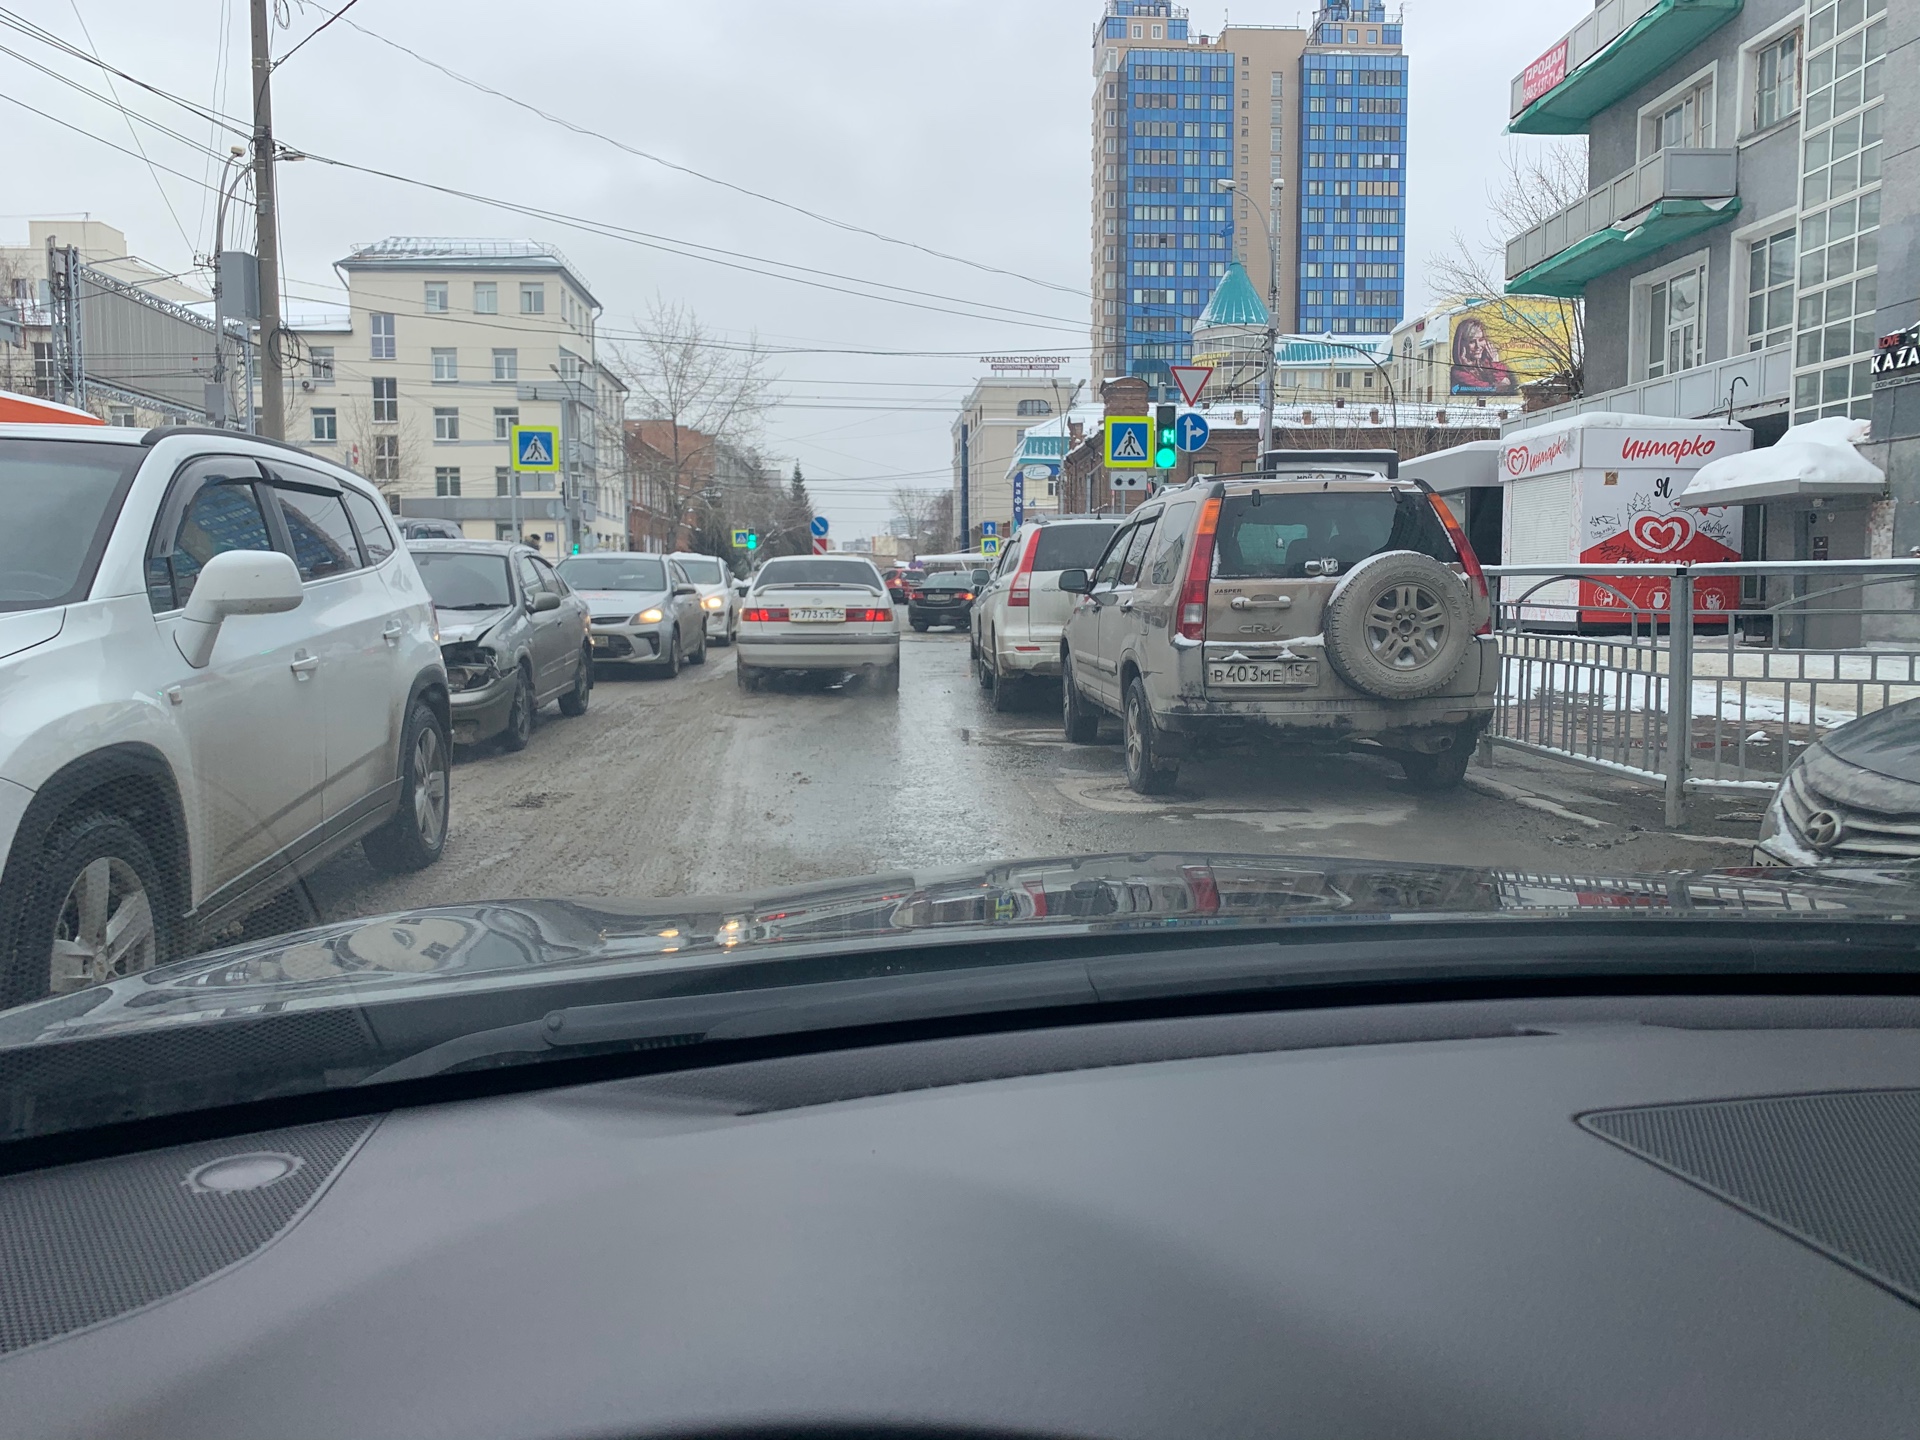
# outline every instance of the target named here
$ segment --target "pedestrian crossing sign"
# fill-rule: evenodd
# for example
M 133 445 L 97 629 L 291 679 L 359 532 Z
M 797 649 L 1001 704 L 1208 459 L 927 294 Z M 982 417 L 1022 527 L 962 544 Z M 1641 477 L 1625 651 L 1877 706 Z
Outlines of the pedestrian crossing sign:
M 1108 468 L 1151 468 L 1153 463 L 1150 441 L 1151 423 L 1149 417 L 1107 417 L 1105 421 L 1106 454 L 1105 463 Z
M 553 473 L 559 470 L 559 439 L 557 427 L 513 425 L 510 432 L 513 468 L 520 471 Z
M 998 537 L 993 535 L 985 535 L 981 542 L 981 554 L 989 557 L 998 555 L 1000 551 L 1000 541 Z

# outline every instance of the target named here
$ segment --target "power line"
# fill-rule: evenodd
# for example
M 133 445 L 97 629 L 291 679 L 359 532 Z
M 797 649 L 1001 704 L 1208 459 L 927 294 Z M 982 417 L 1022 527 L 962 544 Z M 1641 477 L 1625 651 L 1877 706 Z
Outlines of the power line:
M 72 45 L 56 34 L 0 6 L 0 23 L 86 63 L 95 66 L 148 92 L 188 110 L 199 118 L 215 122 L 241 138 L 251 138 L 251 129 L 232 117 L 217 113 L 192 101 L 144 81 Z
M 365 36 L 402 53 L 461 84 L 504 101 L 574 133 L 599 140 L 629 154 L 714 185 L 798 213 L 823 224 L 993 274 L 997 274 L 1081 298 L 1089 298 L 1089 292 L 939 250 L 914 241 L 896 237 L 789 202 L 659 156 L 545 110 L 526 101 L 456 71 L 351 19 L 345 23 Z
M 270 69 L 276 70 L 307 44 L 341 18 L 358 3 L 358 0 L 347 0 L 346 4 L 279 58 L 271 63 Z

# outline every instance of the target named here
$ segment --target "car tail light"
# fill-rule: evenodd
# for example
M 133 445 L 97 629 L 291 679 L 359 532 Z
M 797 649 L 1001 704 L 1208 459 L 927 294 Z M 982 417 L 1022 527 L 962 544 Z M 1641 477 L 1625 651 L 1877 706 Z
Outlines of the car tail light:
M 888 609 L 864 608 L 848 608 L 845 612 L 845 619 L 849 622 L 878 622 L 893 619 L 893 612 Z
M 1195 533 L 1193 547 L 1181 596 L 1176 625 L 1177 635 L 1192 640 L 1204 640 L 1207 620 L 1207 603 L 1216 534 L 1222 500 L 1215 495 L 1203 503 Z
M 1221 903 L 1218 885 L 1211 869 L 1205 866 L 1182 866 L 1182 874 L 1187 883 L 1195 911 L 1202 914 L 1216 914 L 1220 911 Z
M 1028 540 L 1010 587 L 1007 602 L 1010 607 L 1030 607 L 1031 575 L 1035 562 L 1041 534 L 1037 530 Z
M 1489 590 L 1482 568 L 1475 552 L 1451 510 L 1437 494 L 1429 493 L 1428 498 L 1452 541 L 1465 571 L 1481 599 L 1489 600 Z M 1474 632 L 1479 635 L 1491 634 L 1491 618 Z
M 743 621 L 754 623 L 783 622 L 789 620 L 789 610 L 785 607 L 755 607 L 744 610 L 742 617 Z
M 971 601 L 974 597 L 973 592 L 959 592 L 956 598 L 962 601 Z

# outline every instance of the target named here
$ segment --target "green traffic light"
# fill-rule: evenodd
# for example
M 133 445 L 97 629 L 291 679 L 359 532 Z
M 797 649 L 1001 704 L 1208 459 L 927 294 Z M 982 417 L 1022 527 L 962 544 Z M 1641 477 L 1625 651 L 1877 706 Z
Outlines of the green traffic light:
M 578 556 L 581 552 L 581 547 L 579 543 L 575 542 L 570 546 L 570 554 Z
M 1163 469 L 1169 469 L 1177 467 L 1177 445 L 1172 431 L 1165 431 L 1159 436 L 1154 459 L 1155 467 Z
M 759 538 L 756 532 L 750 531 L 747 536 L 746 547 L 749 551 L 757 550 L 759 543 Z

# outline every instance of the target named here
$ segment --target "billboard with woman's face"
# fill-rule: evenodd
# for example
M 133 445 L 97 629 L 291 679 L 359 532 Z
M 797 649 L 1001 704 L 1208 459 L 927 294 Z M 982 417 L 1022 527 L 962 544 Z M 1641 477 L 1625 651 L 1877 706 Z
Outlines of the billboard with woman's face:
M 1564 338 L 1572 321 L 1561 301 L 1520 299 L 1483 302 L 1452 316 L 1447 389 L 1455 396 L 1517 396 L 1522 386 L 1550 377 L 1564 368 L 1564 356 L 1571 347 Z

